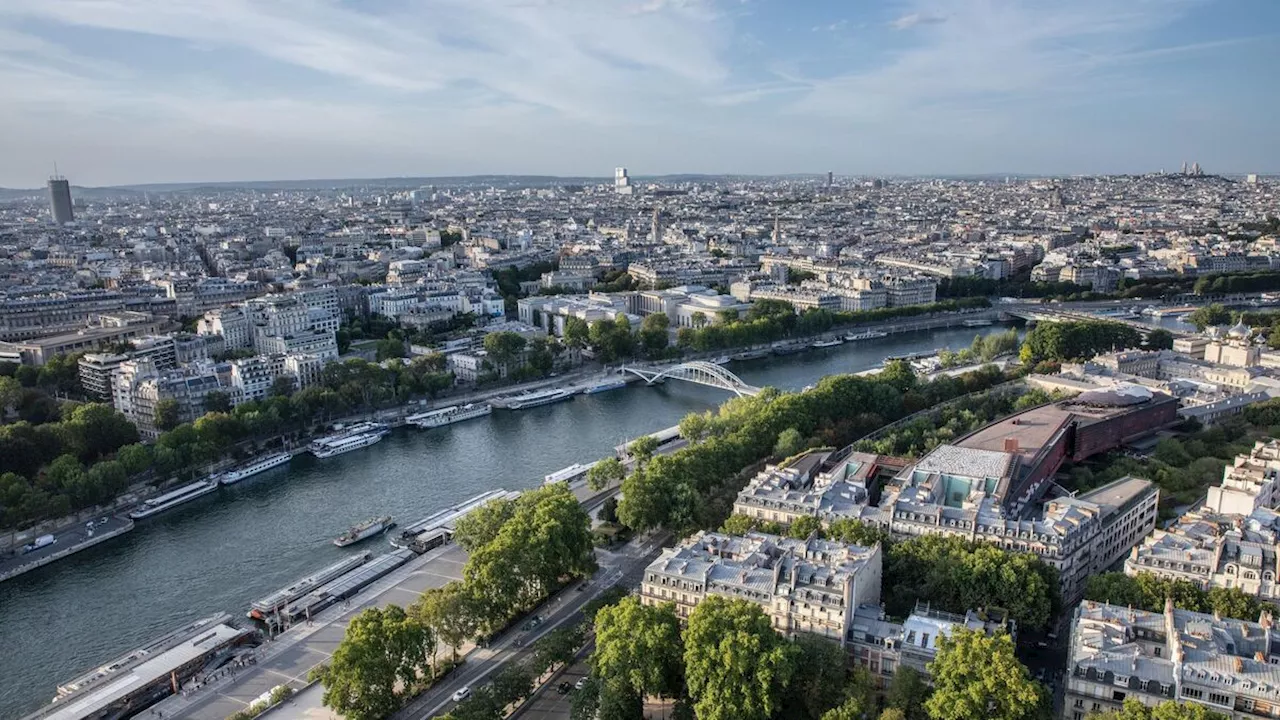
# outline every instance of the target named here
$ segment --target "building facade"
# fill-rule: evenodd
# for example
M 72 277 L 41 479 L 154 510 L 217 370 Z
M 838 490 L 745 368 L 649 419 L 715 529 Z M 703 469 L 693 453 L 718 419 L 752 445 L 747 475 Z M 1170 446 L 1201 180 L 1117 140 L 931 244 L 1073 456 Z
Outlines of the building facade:
M 668 549 L 645 570 L 640 593 L 642 603 L 649 605 L 674 603 L 678 617 L 686 620 L 696 605 L 711 594 L 760 604 L 775 630 L 789 637 L 799 633 L 810 633 L 846 644 L 858 606 L 879 604 L 883 553 L 879 545 L 870 548 L 818 539 L 799 540 L 755 532 L 742 536 L 701 532 Z

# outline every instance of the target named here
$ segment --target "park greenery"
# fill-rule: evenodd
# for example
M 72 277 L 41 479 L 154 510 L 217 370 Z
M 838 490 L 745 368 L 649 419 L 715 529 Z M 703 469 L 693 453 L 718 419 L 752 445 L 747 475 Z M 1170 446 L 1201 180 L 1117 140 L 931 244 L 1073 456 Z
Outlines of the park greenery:
M 1231 311 L 1217 302 L 1199 307 L 1185 317 L 1184 321 L 1195 326 L 1198 331 L 1203 331 L 1210 326 L 1219 326 L 1231 324 L 1233 317 Z
M 861 451 L 886 455 L 920 457 L 939 445 L 953 441 L 982 427 L 999 418 L 1059 399 L 1064 396 L 1035 388 L 1022 387 L 1008 392 L 986 392 L 964 396 L 942 405 L 931 403 L 924 406 L 924 411 L 910 420 L 887 428 L 858 442 L 855 447 Z M 933 383 L 945 382 L 940 376 Z
M 1049 322 L 1039 323 L 1029 331 L 1022 345 L 1020 356 L 1023 362 L 1030 365 L 1043 361 L 1079 361 L 1089 359 L 1101 353 L 1139 347 L 1142 343 L 1142 336 L 1139 331 L 1125 324 L 1107 321 L 1080 321 L 1076 322 Z
M 1127 476 L 1149 479 L 1160 488 L 1162 516 L 1169 516 L 1175 507 L 1190 505 L 1203 497 L 1208 487 L 1220 481 L 1224 465 L 1230 465 L 1235 456 L 1250 450 L 1254 438 L 1268 435 L 1275 423 L 1263 422 L 1280 407 L 1274 400 L 1247 408 L 1243 419 L 1230 418 L 1204 429 L 1190 429 L 1182 437 L 1161 439 L 1148 455 L 1142 456 L 1117 451 L 1062 469 L 1070 478 L 1068 485 L 1072 491 L 1087 491 Z
M 967 298 L 958 300 L 945 300 L 930 304 L 914 305 L 863 311 L 832 311 L 819 308 L 811 308 L 798 313 L 789 302 L 774 300 L 757 300 L 742 318 L 734 311 L 723 311 L 717 318 L 694 316 L 695 327 L 681 328 L 677 334 L 677 347 L 699 352 L 769 343 L 789 338 L 810 336 L 836 329 L 903 318 L 916 317 L 963 310 L 990 307 L 990 302 L 984 298 Z
M 352 720 L 370 720 L 387 716 L 439 677 L 441 670 L 437 648 L 447 648 L 454 664 L 460 648 L 471 639 L 490 636 L 543 601 L 551 592 L 594 571 L 595 565 L 589 529 L 590 519 L 563 483 L 527 491 L 515 500 L 497 500 L 460 521 L 460 541 L 469 552 L 462 579 L 424 593 L 406 609 L 394 605 L 366 610 L 351 623 L 322 676 L 325 705 Z M 544 637 L 534 654 L 538 666 L 509 665 L 486 688 L 453 714 L 455 718 L 496 717 L 498 711 L 530 693 L 534 679 L 552 664 L 567 662 L 582 644 L 582 636 L 556 632 Z
M 684 424 L 700 426 L 696 441 L 673 453 L 656 456 L 641 465 L 622 482 L 623 496 L 618 512 L 621 523 L 638 531 L 664 526 L 678 531 L 719 526 L 728 515 L 734 497 L 745 483 L 750 467 L 773 454 L 783 433 L 793 429 L 806 439 L 806 445 L 840 447 L 909 413 L 910 408 L 920 409 L 1004 382 L 1004 375 L 993 368 L 921 383 L 909 367 L 899 363 L 876 376 L 835 375 L 823 379 L 813 388 L 803 393 L 783 393 L 769 387 L 754 397 L 735 398 L 723 404 L 714 415 L 705 415 Z
M 1137 279 L 1121 277 L 1114 290 L 1104 293 L 1067 282 L 1037 282 L 1029 280 L 1029 273 L 1001 280 L 972 277 L 943 278 L 939 283 L 937 293 L 938 298 L 990 297 L 1006 297 L 1068 301 L 1116 299 L 1171 299 L 1183 295 L 1215 295 L 1280 290 L 1280 271 L 1251 271 L 1245 272 L 1198 275 L 1175 275 Z
M 1000 356 L 1016 353 L 1019 347 L 1018 333 L 1016 329 L 1011 329 L 1006 332 L 975 336 L 970 346 L 954 352 L 948 349 L 943 349 L 938 352 L 938 358 L 942 368 L 949 368 L 970 365 L 982 362 L 989 362 Z
M 1204 590 L 1187 580 L 1161 578 L 1150 573 L 1142 572 L 1132 576 L 1119 572 L 1096 574 L 1087 579 L 1085 599 L 1155 612 L 1164 612 L 1166 598 L 1171 598 L 1176 607 L 1190 611 L 1216 614 L 1222 617 L 1257 622 L 1262 611 L 1273 607 L 1238 588 L 1212 588 Z

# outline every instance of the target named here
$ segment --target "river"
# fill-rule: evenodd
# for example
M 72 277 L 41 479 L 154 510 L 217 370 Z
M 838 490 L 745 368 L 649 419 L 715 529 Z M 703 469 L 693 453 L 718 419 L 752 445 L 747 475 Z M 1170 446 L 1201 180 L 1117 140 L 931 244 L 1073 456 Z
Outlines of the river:
M 385 543 L 374 541 L 342 551 L 330 541 L 353 523 L 379 514 L 392 514 L 403 524 L 492 488 L 522 489 L 537 486 L 548 473 L 610 454 L 615 446 L 631 438 L 673 425 L 687 413 L 713 408 L 728 397 L 724 391 L 674 381 L 658 387 L 631 387 L 519 412 L 496 411 L 492 416 L 436 430 L 399 429 L 373 447 L 322 461 L 303 454 L 293 462 L 152 519 L 141 521 L 133 532 L 0 585 L 0 717 L 17 717 L 51 700 L 56 685 L 192 619 L 227 610 L 240 617 L 249 602 L 337 559 L 343 552 L 385 551 Z M 963 328 L 903 334 L 789 356 L 730 364 L 728 368 L 753 385 L 799 389 L 827 375 L 875 368 L 886 355 L 968 345 L 975 334 L 1004 331 L 998 326 L 978 330 Z

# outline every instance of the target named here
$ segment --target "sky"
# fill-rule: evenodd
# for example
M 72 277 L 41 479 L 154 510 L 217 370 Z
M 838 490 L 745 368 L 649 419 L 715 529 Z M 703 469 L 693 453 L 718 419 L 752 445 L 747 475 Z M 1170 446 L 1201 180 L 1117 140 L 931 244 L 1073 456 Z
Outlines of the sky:
M 1086 174 L 1174 170 L 1185 160 L 1220 173 L 1280 171 L 1280 0 L 0 0 L 0 187 L 41 186 L 55 165 L 77 185 L 487 174 L 608 175 L 622 164 L 635 176 L 683 173 L 890 175 L 1005 173 Z

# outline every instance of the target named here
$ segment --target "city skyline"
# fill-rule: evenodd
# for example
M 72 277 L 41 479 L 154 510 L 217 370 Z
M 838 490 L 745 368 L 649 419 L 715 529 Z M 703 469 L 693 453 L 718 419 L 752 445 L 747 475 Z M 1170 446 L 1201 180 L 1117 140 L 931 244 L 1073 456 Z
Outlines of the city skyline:
M 837 175 L 1088 174 L 1176 171 L 1182 161 L 1197 161 L 1210 173 L 1265 173 L 1280 170 L 1280 153 L 1266 125 L 1275 104 L 1256 89 L 1278 58 L 1273 35 L 1256 31 L 1280 19 L 1280 7 L 1258 0 L 1047 4 L 1009 1 L 909 0 L 849 8 L 837 3 L 788 4 L 763 0 L 639 0 L 586 7 L 573 2 L 267 3 L 117 2 L 15 0 L 0 7 L 0 94 L 10 112 L 0 115 L 0 132 L 13 139 L 0 187 L 35 188 L 56 161 L 77 186 L 503 174 L 606 177 L 617 164 L 633 167 L 637 176 L 689 173 L 770 175 L 834 171 Z

